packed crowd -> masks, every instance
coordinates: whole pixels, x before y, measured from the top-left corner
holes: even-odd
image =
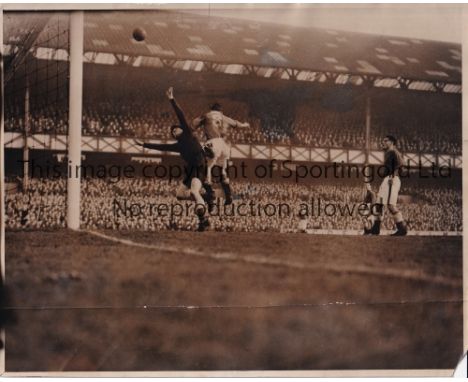
[[[327,185],[314,186],[289,183],[241,181],[233,182],[234,204],[225,208],[221,202],[210,218],[212,229],[220,231],[274,231],[281,232],[296,231],[299,219],[298,214],[307,205],[309,229],[362,229],[364,218],[356,211],[363,199],[363,186]],[[82,227],[89,229],[144,230],[148,231],[171,230],[196,230],[197,220],[193,212],[193,203],[189,201],[177,201],[174,196],[176,184],[165,180],[139,179],[122,179],[114,183],[101,179],[94,178],[82,180],[81,221]],[[66,180],[32,179],[25,190],[6,194],[6,227],[10,229],[53,229],[66,227]],[[462,191],[448,188],[423,188],[409,187],[401,191],[410,199],[399,205],[411,230],[424,231],[462,231]],[[394,228],[392,218],[386,214],[384,225],[388,230]]]
[[[68,114],[65,108],[58,108],[53,105],[48,105],[40,108],[40,111],[34,111],[30,113],[30,116],[28,129],[31,134],[39,134],[43,133],[48,134],[66,134],[68,127]],[[5,117],[5,131],[15,131],[24,132],[26,127],[25,125],[24,110],[19,108],[17,104],[6,104]]]
[[[296,145],[318,147],[356,148],[361,149],[365,147],[365,118],[362,110],[337,112],[309,102],[296,106],[292,113],[281,115],[273,110],[253,110],[247,103],[227,98],[217,99],[223,106],[225,114],[241,121],[249,121],[250,128],[230,129],[227,133],[227,138],[233,143],[246,143]],[[169,139],[169,126],[177,121],[166,99],[161,98],[153,101],[111,101],[88,100],[84,102],[83,123],[83,135],[91,135],[118,136],[163,139]],[[400,150],[404,152],[418,152],[461,155],[461,126],[457,122],[433,121],[430,115],[399,113],[395,115],[377,110],[373,118],[370,140],[370,148],[379,150],[382,137],[389,133],[398,137]],[[48,107],[36,112],[32,111],[29,127],[31,133],[65,134],[67,127],[67,112]],[[208,107],[213,100],[206,97],[180,96],[179,100],[189,120],[194,118],[207,111]],[[24,131],[24,119],[21,112],[13,107],[7,107],[5,125],[6,131]]]

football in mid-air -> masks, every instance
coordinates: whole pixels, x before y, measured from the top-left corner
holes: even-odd
[[[135,40],[140,42],[145,40],[146,36],[146,31],[142,28],[138,27],[133,30],[133,37]]]

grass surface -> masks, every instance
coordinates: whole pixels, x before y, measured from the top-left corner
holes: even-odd
[[[8,232],[6,238],[7,281],[17,322],[6,329],[6,371],[216,370],[454,368],[462,351],[462,237],[350,237],[260,233],[255,234],[174,232],[155,233],[133,232],[106,232],[112,236],[152,246],[147,248],[117,243],[82,232],[63,231],[49,232]],[[449,286],[436,280],[450,280]]]

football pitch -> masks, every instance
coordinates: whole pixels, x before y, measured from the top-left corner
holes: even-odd
[[[10,306],[15,316],[6,333],[6,371],[80,371],[249,370],[400,369],[454,368],[462,351],[463,329],[462,304],[462,237],[363,237],[268,233],[174,232],[76,232],[63,230],[43,232],[34,231],[6,232],[6,279],[10,294]]]

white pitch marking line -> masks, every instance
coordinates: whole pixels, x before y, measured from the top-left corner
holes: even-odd
[[[453,287],[462,287],[462,281],[447,277],[436,275],[429,275],[420,271],[389,268],[377,268],[361,265],[349,267],[350,266],[319,265],[309,264],[293,261],[269,258],[264,256],[256,255],[251,255],[241,256],[230,252],[207,253],[188,248],[182,248],[166,245],[155,245],[135,242],[131,240],[114,237],[96,231],[86,230],[85,232],[104,239],[131,246],[162,251],[174,252],[179,254],[196,256],[201,257],[219,260],[235,261],[261,265],[285,267],[295,269],[319,271],[328,271],[338,273],[355,273],[376,276],[381,276],[404,279],[414,281],[419,281]]]

